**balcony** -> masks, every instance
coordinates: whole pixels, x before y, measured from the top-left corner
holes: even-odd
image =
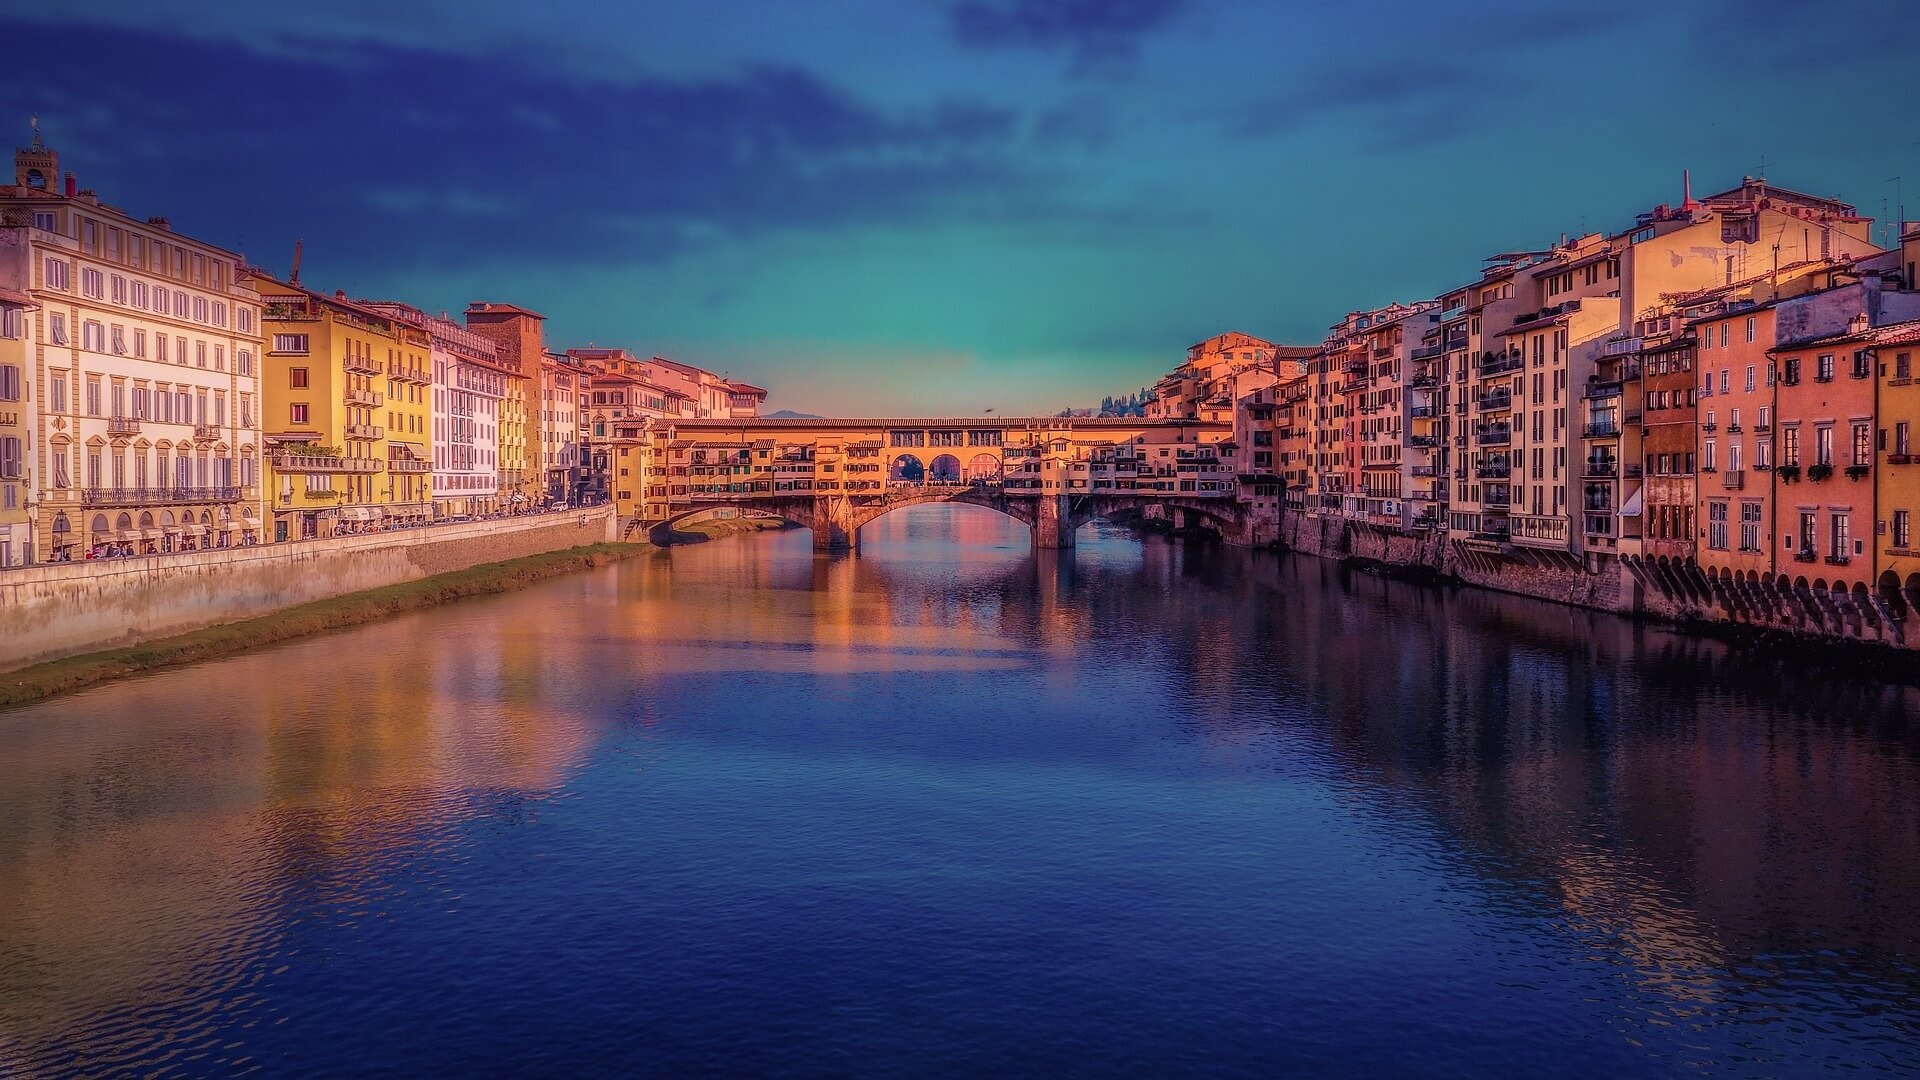
[[[1439,470],[1436,466],[1426,465],[1413,466],[1410,471],[1411,476],[1420,478],[1437,477],[1439,474]]]
[[[1745,470],[1730,470],[1720,473],[1724,490],[1733,491],[1744,490],[1744,484]]]
[[[368,357],[350,357],[343,358],[342,363],[343,370],[350,373],[368,375],[378,375],[382,373],[383,367],[380,363]]]
[[[1489,429],[1479,432],[1476,437],[1476,443],[1480,446],[1503,446],[1511,444],[1511,428],[1498,428],[1496,429]]]
[[[384,403],[384,394],[369,390],[346,389],[343,394],[344,402],[349,405],[355,405],[369,407],[381,407]]]
[[[1524,356],[1517,351],[1504,354],[1487,353],[1482,359],[1478,368],[1479,376],[1485,378],[1521,369],[1524,365]]]
[[[1443,346],[1439,345],[1421,347],[1413,351],[1410,357],[1414,360],[1422,360],[1440,356],[1444,351]]]
[[[136,418],[120,416],[116,416],[108,419],[107,424],[107,432],[109,436],[129,436],[138,435],[141,430],[141,421]]]
[[[431,464],[426,461],[408,456],[390,457],[387,463],[389,471],[396,473],[423,473],[431,471]]]
[[[345,438],[356,439],[376,440],[384,437],[384,428],[378,425],[362,424],[347,424],[344,429]]]
[[[1825,557],[1822,561],[1828,565],[1843,566],[1850,564],[1851,556],[1844,554],[1832,554]]]
[[[1505,411],[1511,408],[1512,399],[1510,390],[1502,390],[1497,392],[1482,394],[1479,399],[1479,408],[1483,411]]]
[[[1509,465],[1501,463],[1481,465],[1475,469],[1475,475],[1477,479],[1486,480],[1506,480],[1510,475],[1511,470]]]
[[[195,423],[193,439],[202,442],[210,442],[219,438],[220,431],[218,426],[208,423]]]
[[[1611,420],[1584,425],[1582,432],[1585,438],[1609,438],[1618,437],[1621,433],[1620,427]]]
[[[1618,474],[1618,462],[1614,459],[1589,459],[1584,462],[1582,476],[1590,478],[1611,479]]]
[[[396,363],[389,363],[386,369],[387,377],[400,381],[427,384],[430,380],[425,368]]]
[[[1512,502],[1511,494],[1505,491],[1497,492],[1489,492],[1484,494],[1481,500],[1482,507],[1493,509],[1505,509],[1510,507]]]
[[[1415,435],[1408,438],[1408,446],[1419,449],[1433,449],[1439,447],[1441,440],[1437,435]]]
[[[241,489],[236,486],[224,487],[180,487],[88,488],[81,491],[82,505],[102,507],[230,502],[239,499]]]
[[[1438,375],[1433,373],[1423,373],[1414,375],[1408,382],[1408,388],[1416,390],[1434,390],[1439,385],[1440,379]]]
[[[1414,406],[1409,408],[1409,417],[1415,419],[1429,419],[1438,418],[1439,410],[1436,406],[1428,405],[1426,406]]]
[[[1815,551],[1810,548],[1802,548],[1793,555],[1794,562],[1812,563],[1817,561],[1818,557]]]

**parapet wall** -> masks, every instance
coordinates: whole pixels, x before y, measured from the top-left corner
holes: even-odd
[[[611,505],[576,511],[448,525],[424,529],[151,557],[42,565],[0,572],[0,671],[67,656],[113,648],[267,614],[288,607],[476,566],[616,539],[618,524]]]

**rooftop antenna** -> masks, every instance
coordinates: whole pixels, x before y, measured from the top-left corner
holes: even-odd
[[[303,240],[297,239],[291,267],[289,284],[299,285],[303,246]]]
[[[1766,178],[1766,170],[1770,163],[1766,159],[1763,152],[1758,165],[1758,179],[1764,181]]]
[[[1893,219],[1886,224],[1889,231],[1890,242],[1887,246],[1891,247],[1898,244],[1906,226],[1904,202],[1902,190],[1902,176],[1898,175],[1887,180],[1896,187],[1894,200],[1896,213]]]

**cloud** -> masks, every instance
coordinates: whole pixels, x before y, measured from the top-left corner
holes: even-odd
[[[866,104],[803,69],[767,66],[696,81],[648,77],[588,81],[528,70],[504,56],[467,55],[364,41],[270,39],[254,47],[143,30],[92,27],[84,50],[21,50],[0,86],[0,114],[38,113],[66,165],[109,200],[137,214],[167,213],[183,230],[267,256],[306,236],[310,265],[448,266],[490,261],[659,260],[705,240],[785,229],[899,223],[948,214],[982,218],[1044,212],[1042,189],[1012,147],[1023,127],[1013,110],[960,101],[891,112]],[[46,36],[37,28],[0,20],[0,33],[19,41]],[[164,85],[153,82],[156,57],[166,57]]]
[[[1184,7],[1184,0],[963,0],[947,8],[950,25],[956,41],[973,48],[1019,48],[1065,51],[1081,63],[1131,57],[1141,37],[1168,24]]]

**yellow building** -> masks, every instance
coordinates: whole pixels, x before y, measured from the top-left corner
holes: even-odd
[[[270,450],[269,503],[276,542],[424,523],[431,520],[431,462],[430,341],[426,332],[338,294],[328,296],[253,272],[251,281],[265,305],[264,438]]]

